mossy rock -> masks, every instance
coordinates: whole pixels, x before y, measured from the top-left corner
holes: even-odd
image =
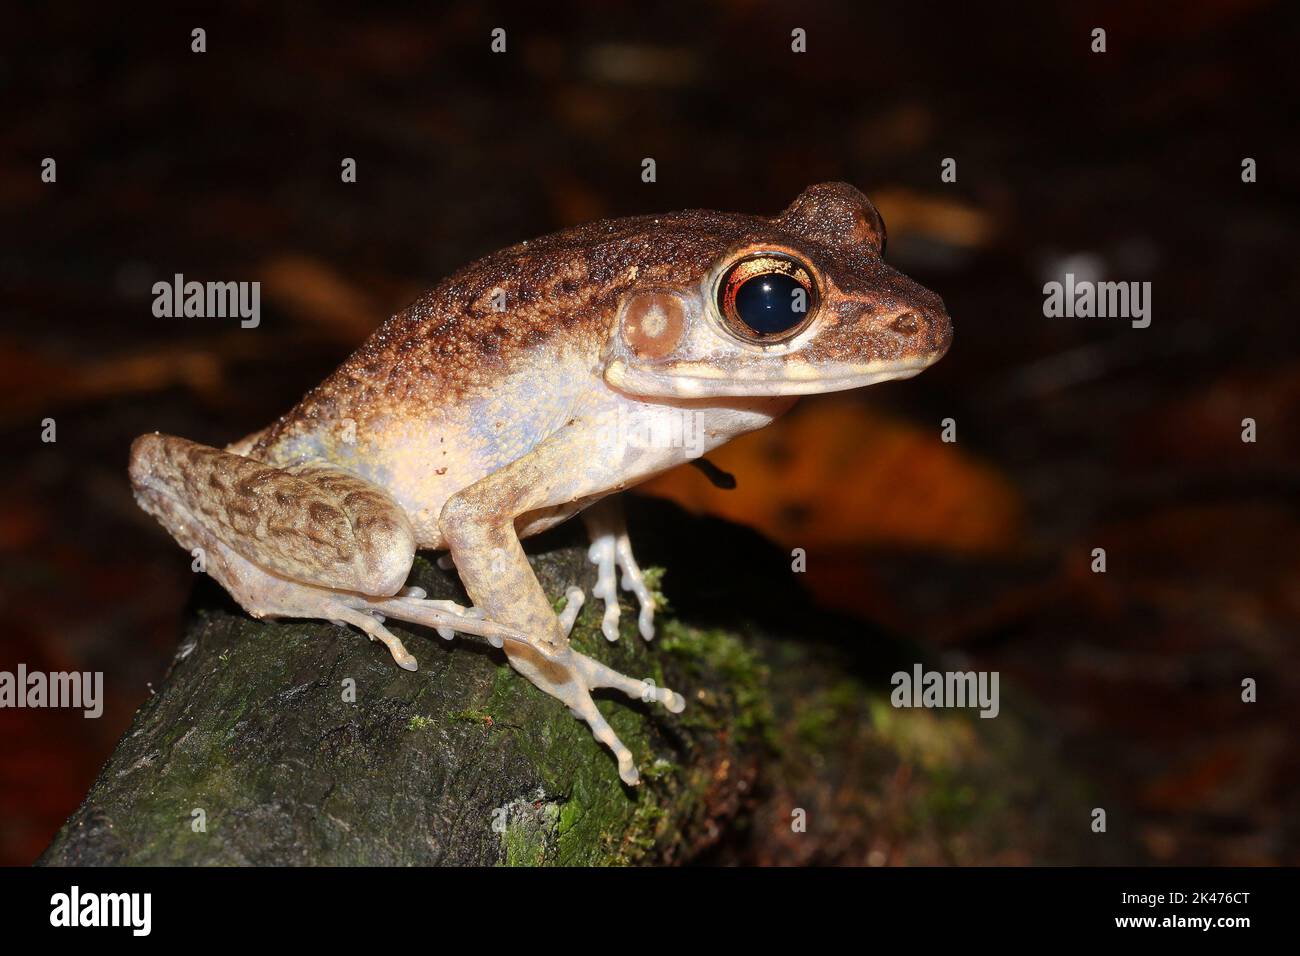
[[[246,616],[212,584],[204,583],[169,675],[158,693],[143,706],[88,796],[42,858],[46,864],[600,864],[682,860],[716,839],[758,770],[762,694],[737,682],[746,653],[740,635],[711,631],[707,642],[664,614],[659,625],[672,642],[644,642],[636,632],[636,616],[626,604],[621,639],[612,645],[599,631],[602,603],[588,600],[572,633],[575,647],[631,675],[646,676],[688,694],[686,719],[606,691],[598,692],[598,707],[636,757],[644,782],[635,789],[621,784],[613,757],[566,708],[510,669],[502,653],[472,639],[444,641],[431,631],[389,622],[421,664],[415,673],[396,668],[385,648],[353,630],[318,621],[257,622]],[[547,592],[560,595],[573,582],[589,590],[595,578],[582,543],[570,532],[546,536],[530,558]],[[435,597],[465,600],[455,577],[420,556],[410,579]]]
[[[888,674],[925,656],[919,647],[850,619],[812,612],[782,552],[743,528],[689,516],[664,502],[632,499],[631,535],[643,564],[668,567],[656,641],[643,642],[625,601],[620,641],[609,644],[600,633],[601,601],[587,601],[573,632],[574,646],[628,674],[649,677],[686,695],[687,709],[678,715],[601,690],[597,705],[638,761],[643,784],[631,789],[620,782],[613,757],[567,709],[511,670],[501,652],[469,638],[446,642],[430,631],[389,622],[421,664],[415,673],[396,668],[385,648],[352,630],[316,621],[258,622],[246,617],[212,582],[202,579],[173,667],[159,690],[141,709],[84,801],[42,856],[45,864],[599,865],[698,861],[756,863],[994,862],[1013,846],[1035,847],[1033,861],[1094,862],[1068,833],[1086,833],[1087,801],[1027,712],[1006,700],[998,720],[893,710],[888,703]],[[548,594],[595,583],[579,522],[529,542],[530,558]],[[410,579],[436,597],[466,600],[455,577],[420,557]]]

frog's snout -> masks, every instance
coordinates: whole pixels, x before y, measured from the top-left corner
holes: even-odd
[[[916,294],[881,303],[848,302],[841,306],[839,323],[821,344],[830,359],[860,363],[864,360],[891,363],[919,370],[941,359],[951,345],[952,324],[944,304],[937,296],[918,288]]]
[[[938,361],[947,351],[952,341],[952,324],[943,303],[939,302],[923,307],[914,306],[902,309],[886,319],[885,325],[891,335],[898,339],[901,350],[919,357],[930,357],[930,361]]]

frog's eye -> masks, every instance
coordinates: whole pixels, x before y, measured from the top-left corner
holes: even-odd
[[[783,341],[802,329],[816,310],[816,288],[809,269],[797,260],[783,254],[764,253],[746,257],[733,264],[724,274],[718,286],[718,308],[730,329],[741,338],[762,343]]]

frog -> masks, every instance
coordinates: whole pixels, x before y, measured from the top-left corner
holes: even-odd
[[[605,638],[620,637],[620,587],[635,597],[639,636],[652,640],[657,597],[632,552],[619,493],[775,421],[802,397],[915,376],[946,354],[952,326],[941,297],[885,263],[886,225],[870,199],[848,183],[809,186],[775,217],[696,210],[596,221],[509,246],[457,271],[382,324],[343,364],[270,425],[220,448],[154,432],[134,440],[127,470],[135,499],[184,549],[204,555],[205,570],[255,619],[319,619],[354,628],[386,646],[397,666],[414,671],[418,662],[387,624],[393,621],[487,641],[528,681],[564,704],[611,751],[621,780],[631,788],[641,781],[634,757],[596,707],[592,692],[602,688],[680,714],[687,701],[675,690],[620,673],[570,645],[570,635],[586,592],[570,585],[562,605],[545,594],[521,542],[578,515],[587,527]],[[417,550],[441,553],[440,563],[455,568],[470,604],[434,599],[407,583]]]

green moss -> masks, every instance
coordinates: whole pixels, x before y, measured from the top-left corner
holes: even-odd
[[[650,782],[665,780],[681,773],[681,767],[667,760],[658,759],[640,770],[643,780]]]
[[[638,802],[637,808],[616,846],[612,848],[610,863],[617,865],[631,865],[643,861],[656,847],[660,834],[661,827],[667,816],[667,812],[653,800],[648,798]]]
[[[873,693],[866,699],[872,725],[884,741],[904,759],[917,764],[927,771],[934,772],[962,764],[982,748],[969,717],[965,714],[939,710],[894,708],[885,694]]]
[[[824,750],[830,747],[833,741],[838,719],[836,712],[825,704],[820,698],[816,698],[798,712],[794,726],[797,739],[802,746],[817,750]]]
[[[824,690],[814,692],[797,702],[793,723],[795,737],[800,746],[817,751],[830,750],[862,717],[868,692],[858,681],[844,680]]]
[[[649,590],[654,603],[656,614],[665,615],[672,611],[671,605],[661,589],[663,580],[666,574],[666,569],[658,566],[650,566],[642,569],[643,580]]]
[[[555,834],[561,814],[561,806],[553,802],[539,801],[537,805],[518,803],[501,808],[507,826],[502,836],[506,866],[540,866],[552,861],[555,844]]]
[[[632,753],[643,782],[634,789],[621,784],[614,758],[581,721],[510,668],[498,653],[446,653],[431,631],[391,624],[423,664],[420,672],[399,671],[384,652],[354,633],[313,622],[255,622],[238,615],[210,614],[194,650],[178,668],[184,690],[151,700],[141,714],[148,727],[114,779],[136,774],[155,783],[132,787],[129,811],[111,807],[112,837],[132,845],[133,861],[155,863],[289,859],[302,846],[318,847],[318,858],[341,864],[406,863],[422,859],[434,841],[412,840],[405,846],[383,838],[395,819],[419,827],[452,791],[472,810],[470,836],[456,847],[455,862],[496,860],[508,865],[613,865],[681,858],[699,840],[703,806],[716,798],[718,768],[742,755],[737,743],[770,720],[762,687],[764,672],[740,641],[721,632],[685,628],[660,615],[661,641],[647,642],[638,635],[635,600],[624,594],[621,641],[609,643],[600,631],[604,602],[588,601],[570,635],[575,648],[626,674],[647,676],[688,696],[683,716],[606,691],[596,695],[597,707]],[[591,573],[582,547],[537,561],[548,594]],[[425,559],[417,559],[417,582],[437,598],[457,595]],[[249,840],[246,807],[271,807],[259,825],[272,836]],[[356,679],[357,699],[342,704],[337,688],[344,677]],[[493,801],[537,790],[508,804],[500,825],[492,816]],[[207,834],[190,831],[192,809],[207,812]],[[663,571],[649,568],[651,584],[657,589]],[[289,791],[302,797],[288,805],[279,796]],[[195,720],[192,700],[206,703]]]
[[[750,650],[740,638],[724,630],[696,628],[674,620],[665,622],[659,642],[660,649],[680,659],[694,677],[711,674],[715,685],[705,688],[684,714],[697,713],[685,718],[695,726],[707,726],[729,716],[738,740],[759,739],[772,742],[773,717],[770,703],[768,670],[756,653]]]

